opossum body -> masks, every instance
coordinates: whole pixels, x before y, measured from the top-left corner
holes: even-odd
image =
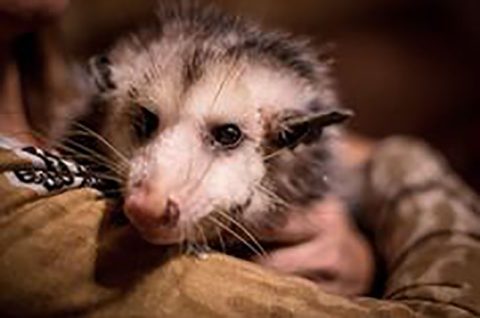
[[[116,149],[109,154],[125,169],[114,169],[124,181],[124,212],[145,239],[155,244],[168,244],[214,238],[232,224],[250,226],[266,223],[293,205],[305,205],[320,198],[328,191],[327,178],[331,170],[333,152],[331,142],[335,129],[332,125],[340,123],[349,117],[349,112],[340,108],[329,76],[328,65],[317,60],[305,41],[299,41],[284,33],[262,31],[255,24],[224,13],[214,8],[200,6],[188,0],[160,5],[154,19],[145,23],[117,42],[104,55],[93,58],[90,63],[90,73],[98,90],[96,94],[96,110],[105,113],[104,119],[92,125]]]

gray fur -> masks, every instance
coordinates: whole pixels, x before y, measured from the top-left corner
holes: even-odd
[[[180,37],[191,44],[184,57],[185,63],[185,80],[187,84],[194,82],[201,74],[201,69],[209,60],[224,61],[246,57],[285,68],[315,84],[316,83],[327,84],[328,68],[318,63],[315,53],[305,40],[301,40],[284,32],[266,32],[251,21],[227,14],[215,7],[202,5],[198,1],[180,0],[178,1],[166,1],[160,2],[154,16],[135,27],[120,41],[140,52],[147,50],[151,43],[157,43],[161,41],[165,30],[171,28]],[[102,57],[93,60],[100,66],[100,72],[106,76],[102,84],[112,88],[105,65],[100,62],[106,58]]]

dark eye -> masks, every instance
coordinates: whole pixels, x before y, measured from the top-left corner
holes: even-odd
[[[286,147],[293,148],[298,145],[301,141],[307,137],[311,131],[311,127],[310,123],[306,122],[305,123],[301,123],[287,128],[279,132],[276,139],[275,144],[276,147],[282,148]]]
[[[244,135],[239,127],[235,124],[226,124],[214,127],[211,131],[211,134],[213,138],[214,143],[217,144],[226,149],[233,149],[239,146],[243,139]]]
[[[159,123],[160,123],[158,115],[152,111],[145,107],[141,106],[137,106],[136,114],[133,119],[133,126],[135,134],[139,141],[143,142],[151,138],[157,131],[159,127]]]

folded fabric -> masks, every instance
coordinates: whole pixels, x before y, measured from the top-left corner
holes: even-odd
[[[0,317],[302,317],[480,317],[480,220],[478,199],[448,168],[440,156],[418,141],[402,138],[393,138],[380,143],[367,170],[366,198],[370,206],[361,217],[368,226],[387,270],[386,290],[383,299],[363,298],[348,299],[324,293],[315,284],[299,278],[282,275],[241,260],[214,253],[201,257],[183,255],[173,248],[169,249],[146,244],[129,225],[118,225],[112,220],[113,205],[93,188],[97,180],[80,167],[47,152],[4,140],[0,141]]]

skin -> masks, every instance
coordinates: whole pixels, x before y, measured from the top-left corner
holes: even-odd
[[[303,276],[318,283],[325,290],[333,293],[352,296],[367,293],[372,279],[371,267],[373,262],[367,241],[356,230],[350,220],[347,211],[340,201],[334,198],[330,198],[317,204],[310,210],[305,219],[293,218],[289,220],[286,227],[278,230],[275,234],[281,238],[290,240],[293,238],[297,239],[292,246],[273,251],[266,257],[257,259],[258,264],[269,267],[291,274]]]
[[[276,269],[282,272],[302,275],[314,280],[324,289],[338,294],[349,295],[362,293],[368,290],[374,270],[370,248],[348,217],[345,206],[334,197],[312,206],[303,218],[294,217],[297,213],[292,213],[285,226],[275,229],[270,229],[263,232],[264,237],[291,244],[292,245],[272,251],[267,257],[255,259],[259,264]],[[69,1],[59,0],[0,0],[0,134],[13,137],[23,142],[37,146],[41,144],[34,138],[24,112],[20,82],[20,75],[11,52],[11,42],[22,33],[33,30],[42,24],[59,16],[67,5]],[[370,143],[352,139],[350,150],[359,163],[369,158]]]
[[[26,0],[22,1],[16,0],[0,0],[0,115],[0,134],[14,137],[23,142],[36,145],[41,144],[33,136],[24,111],[22,93],[20,82],[20,74],[11,51],[12,41],[21,34],[34,30],[40,25],[54,19],[60,15],[68,4],[68,0]]]
[[[336,197],[330,196],[299,213],[290,213],[289,218],[283,226],[272,229],[265,229],[258,234],[265,241],[272,241],[281,242],[288,246],[271,251],[266,257],[256,258],[254,261],[264,266],[286,273],[302,276],[314,281],[327,291],[332,293],[349,296],[366,294],[369,290],[373,280],[375,269],[372,249],[370,245],[352,222],[346,205]],[[349,134],[346,138],[343,151],[348,165],[353,167],[365,164],[370,157],[375,144],[371,140],[355,135]]]
[[[7,42],[22,33],[34,29],[40,25],[58,17],[65,9],[68,4],[68,0],[32,0],[28,1],[6,0],[0,0],[0,41]]]

